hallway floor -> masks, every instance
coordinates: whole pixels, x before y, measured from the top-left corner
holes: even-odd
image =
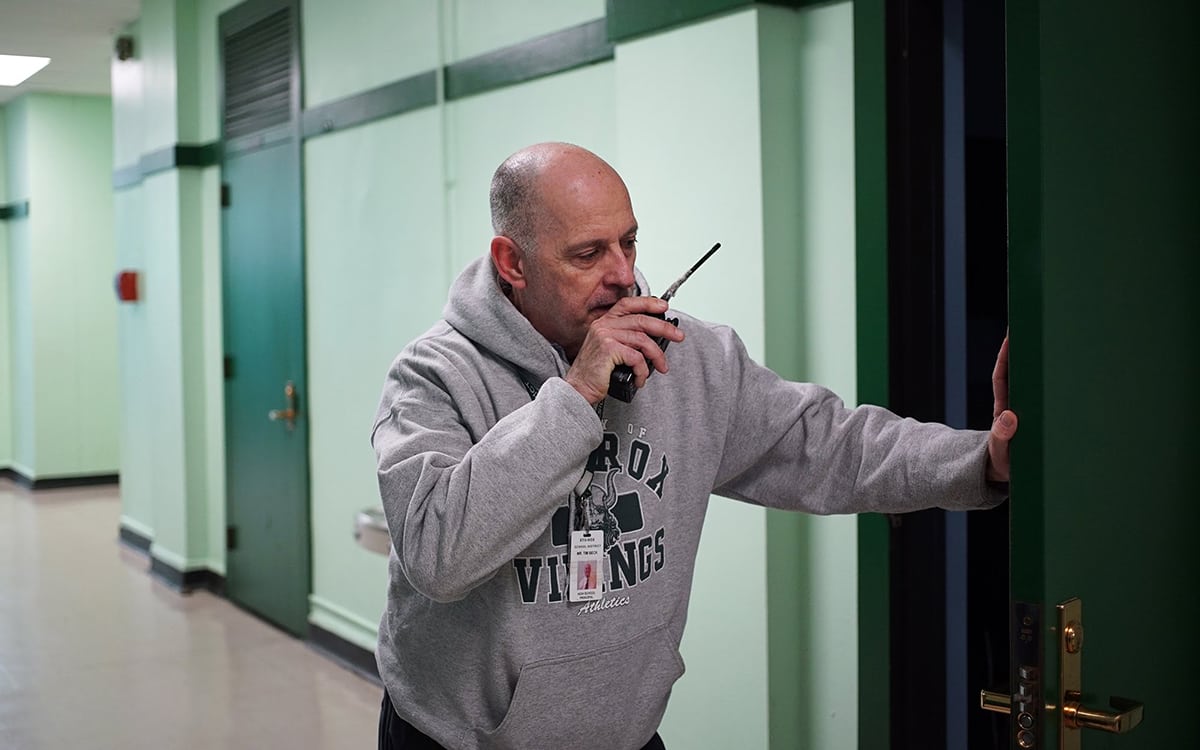
[[[120,505],[117,487],[31,491],[0,478],[0,749],[11,750],[70,747],[98,749],[321,748],[374,748],[381,689],[296,640],[204,590],[183,597],[148,574],[148,557],[126,549],[117,539]]]

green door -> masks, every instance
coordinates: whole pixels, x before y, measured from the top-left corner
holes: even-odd
[[[1177,748],[1196,746],[1195,683],[1200,670],[1200,645],[1192,632],[1200,617],[1200,542],[1200,485],[1195,474],[1200,462],[1200,121],[1200,5],[1193,0],[1169,0],[1133,5],[1122,2],[1009,0],[1007,36],[1010,228],[1011,399],[1021,421],[1013,452],[1011,559],[1014,709],[1022,688],[1041,699],[1028,702],[1030,733],[1023,736],[1012,709],[1014,747]],[[1143,703],[1144,720],[1122,737],[1093,729],[1062,729],[1063,667],[1081,670],[1079,705],[1134,719],[1132,703],[1109,707],[1111,695]],[[1077,608],[1059,625],[1056,606],[1073,598]]]
[[[223,317],[226,361],[225,414],[227,477],[227,589],[230,599],[297,635],[306,635],[311,575],[308,482],[308,440],[300,157],[297,121],[298,84],[295,60],[295,13],[289,2],[247,2],[221,16],[224,99]]]

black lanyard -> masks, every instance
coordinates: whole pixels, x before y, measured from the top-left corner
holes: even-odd
[[[535,400],[541,387],[535,387],[522,375],[518,374],[518,377],[530,396],[531,400]],[[604,406],[606,399],[600,401],[593,407],[599,419],[603,419]]]
[[[584,496],[586,494],[590,496],[590,488],[586,488],[582,493],[577,488],[572,492],[573,510],[571,524],[571,528],[577,531],[589,530],[592,525],[589,508]],[[534,386],[522,375],[517,375],[530,396],[531,400],[535,400],[540,388]],[[593,407],[599,419],[603,420],[603,415],[605,400],[602,400]]]

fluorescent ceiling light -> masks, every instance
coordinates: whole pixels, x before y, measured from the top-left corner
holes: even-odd
[[[9,55],[0,54],[0,86],[17,86],[43,68],[50,62],[50,58],[44,57]]]

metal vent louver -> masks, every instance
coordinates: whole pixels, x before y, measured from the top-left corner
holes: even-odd
[[[224,137],[228,139],[257,132],[288,121],[292,110],[292,47],[290,31],[290,9],[284,8],[225,38],[224,77],[225,96]]]

